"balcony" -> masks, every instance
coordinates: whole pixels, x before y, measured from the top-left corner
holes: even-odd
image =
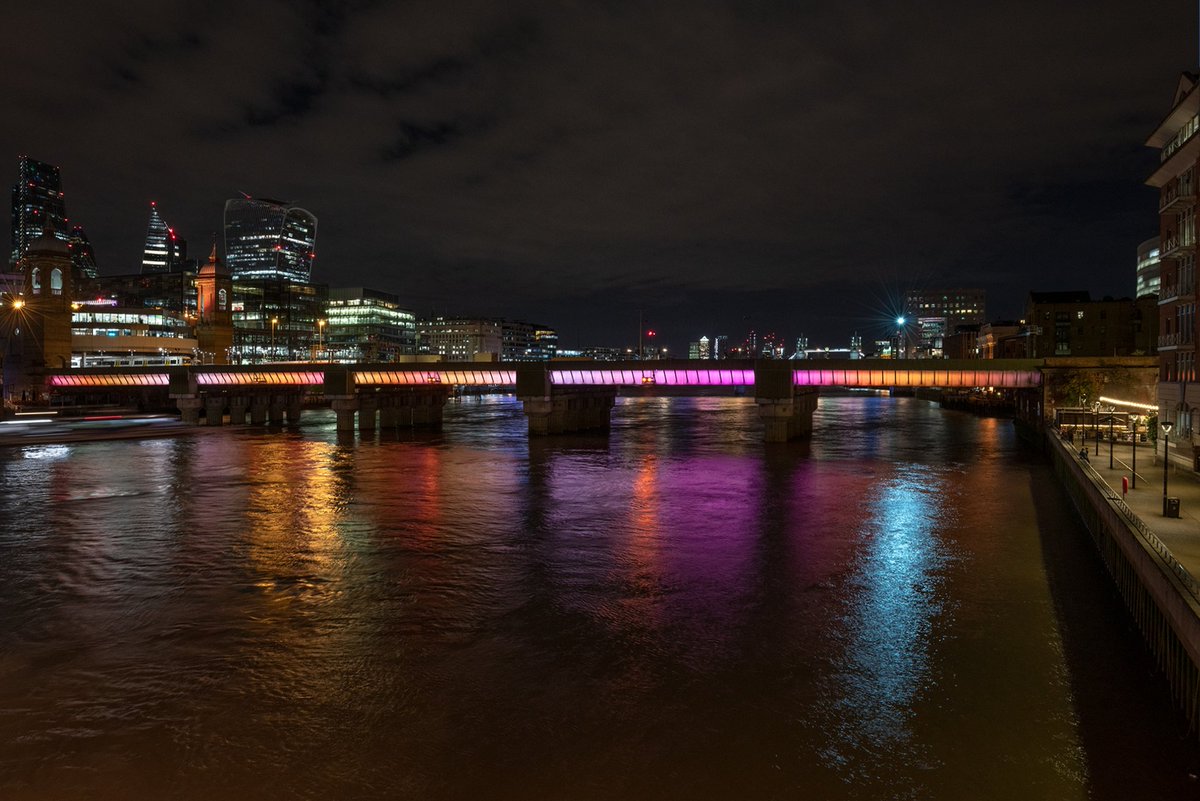
[[[1184,331],[1170,334],[1160,335],[1158,339],[1158,349],[1161,351],[1171,351],[1183,349],[1189,351],[1194,350],[1194,341],[1192,331]]]
[[[1185,284],[1176,283],[1174,284],[1164,284],[1160,285],[1159,296],[1159,306],[1174,302],[1190,300],[1194,299],[1195,293],[1194,284],[1189,283]]]
[[[1174,236],[1167,238],[1162,241],[1160,253],[1160,258],[1172,258],[1187,250],[1194,248],[1195,244],[1195,240],[1194,235],[1186,237]]]
[[[1192,204],[1197,199],[1194,190],[1189,186],[1168,185],[1163,190],[1160,196],[1159,212],[1164,213],[1172,209]]]

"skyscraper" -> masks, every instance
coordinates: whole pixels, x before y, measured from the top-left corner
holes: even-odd
[[[310,280],[315,252],[317,220],[313,214],[290,203],[247,197],[227,200],[224,213],[226,259],[235,281],[247,279],[276,279],[305,282]]]
[[[82,226],[75,225],[71,228],[68,240],[75,277],[93,279],[97,277],[98,273],[95,257],[94,250]]]
[[[64,195],[61,185],[60,171],[58,167],[23,156],[19,160],[19,178],[12,188],[11,263],[16,263],[26,251],[31,243],[42,235],[47,218],[56,238],[67,241]]]
[[[141,271],[143,273],[168,272],[169,255],[169,227],[159,214],[156,203],[151,201],[150,215]]]

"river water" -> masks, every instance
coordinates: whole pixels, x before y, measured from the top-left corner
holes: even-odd
[[[943,411],[920,400],[865,396],[822,398],[812,442],[764,446],[751,400],[730,398],[621,399],[609,435],[528,440],[518,402],[502,397],[451,401],[441,434],[338,438],[330,412],[307,412],[301,427],[282,432],[209,428],[184,438],[12,449],[0,453],[0,799],[314,798],[513,799],[988,799],[1195,798],[1196,749],[1047,465],[1019,447],[1011,422]]]

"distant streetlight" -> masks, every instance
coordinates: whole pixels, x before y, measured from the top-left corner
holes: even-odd
[[[275,343],[276,329],[278,322],[278,318],[274,316],[271,320],[271,329],[270,350],[269,357],[271,361],[274,361],[276,357],[275,352]]]
[[[317,320],[318,328],[318,359],[320,359],[323,351],[323,330],[327,322],[325,319]]]
[[[1093,435],[1094,439],[1095,455],[1099,456],[1098,414],[1101,408],[1100,402],[1096,401],[1093,405]]]
[[[1166,516],[1167,512],[1168,486],[1168,467],[1169,445],[1169,434],[1172,428],[1172,424],[1168,423],[1160,423],[1164,437],[1163,474],[1163,515]]]
[[[904,327],[906,323],[906,319],[903,315],[896,317],[897,333],[897,359],[903,358],[904,348]]]

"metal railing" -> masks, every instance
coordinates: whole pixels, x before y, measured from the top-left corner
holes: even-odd
[[[1059,437],[1059,445],[1071,455],[1071,461],[1080,467],[1085,476],[1089,478],[1102,495],[1121,515],[1125,520],[1158,555],[1166,567],[1184,586],[1196,601],[1200,602],[1200,583],[1178,560],[1169,549],[1140,517],[1129,508],[1122,498],[1090,464],[1079,460],[1073,450]]]

